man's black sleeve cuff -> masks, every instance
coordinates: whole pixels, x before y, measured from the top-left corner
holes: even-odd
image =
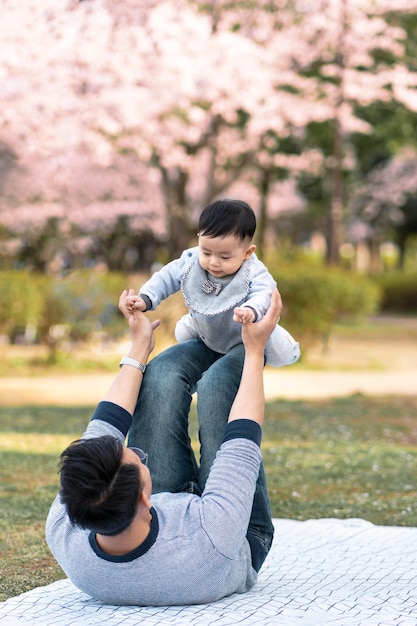
[[[101,401],[97,406],[91,420],[100,420],[113,426],[126,436],[132,422],[132,415],[124,408],[114,403],[106,401]]]
[[[233,420],[226,425],[223,442],[225,442],[237,438],[245,438],[254,442],[260,447],[262,436],[262,430],[260,425],[252,420],[243,418],[241,419]]]

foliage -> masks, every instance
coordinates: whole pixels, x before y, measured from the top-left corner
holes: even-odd
[[[367,398],[358,395],[336,400],[303,402],[280,400],[267,405],[262,448],[274,516],[303,520],[322,517],[350,518],[359,516],[376,524],[417,526],[415,470],[417,443],[414,422],[417,406],[416,398]],[[57,465],[59,453],[68,443],[82,434],[94,407],[65,408],[67,407],[0,407],[0,502],[2,514],[0,521],[0,601],[65,576],[49,552],[44,539],[44,522],[58,486]],[[197,425],[194,411],[191,422],[193,440],[197,446]]]
[[[105,331],[114,335],[125,329],[117,306],[119,295],[126,286],[126,277],[116,273],[101,273],[95,270],[79,270],[59,279],[40,274],[33,274],[29,272],[11,270],[0,272],[0,329],[10,340],[29,343],[36,340],[48,344],[53,355],[62,343],[69,341],[73,342],[89,340],[97,331]]]
[[[284,309],[281,319],[282,324],[301,342],[302,351],[306,352],[313,344],[319,341],[327,342],[337,321],[349,319],[353,320],[373,313],[378,310],[380,295],[379,289],[374,282],[362,276],[337,268],[327,268],[316,262],[306,260],[291,264],[287,262],[271,261],[270,268],[277,282],[284,304]]]
[[[402,249],[401,262],[403,266],[404,258],[404,249],[407,239],[417,232],[417,152],[414,148],[401,151],[390,159],[374,166],[353,193],[350,201],[351,213],[351,237],[353,241],[361,238],[354,234],[362,231],[362,239],[370,239],[374,236],[381,238],[384,234],[393,233],[395,239]]]
[[[13,340],[16,335],[23,330],[32,327],[36,328],[43,310],[43,295],[38,278],[30,275],[27,271],[16,271],[12,272],[0,272],[0,333],[7,336]]]
[[[0,283],[6,286],[0,292],[0,320],[3,332],[12,340],[20,333],[20,340],[35,339],[48,345],[54,361],[63,344],[90,340],[97,332],[104,332],[110,337],[115,338],[126,330],[117,308],[118,299],[122,290],[131,286],[138,291],[141,283],[140,277],[127,277],[121,274],[110,272],[101,273],[94,270],[79,270],[60,279],[20,272],[0,272]],[[370,281],[337,269],[329,270],[314,265],[287,264],[281,265],[274,261],[270,269],[276,276],[284,301],[283,323],[303,345],[304,352],[315,342],[329,336],[336,321],[345,318],[352,318],[374,312],[378,304],[378,290]],[[163,320],[163,324],[158,335],[158,343],[173,341],[175,323],[185,311],[181,294],[176,294],[161,305],[150,317]],[[23,302],[22,293],[26,296]]]
[[[61,326],[66,338],[76,341],[84,341],[90,338],[93,333],[103,329],[110,330],[116,326],[115,321],[119,316],[117,305],[120,294],[125,287],[125,277],[116,273],[104,273],[88,270],[79,270],[59,280],[48,282],[45,293],[43,314],[39,328],[40,338],[48,341],[54,338],[51,329]]]
[[[379,276],[374,279],[380,288],[383,295],[381,302],[381,311],[392,313],[413,314],[417,313],[417,273],[392,272],[387,274]]]
[[[404,20],[397,0],[343,2],[339,0],[203,3],[198,0],[168,0],[138,4],[135,0],[67,3],[28,0],[22,6],[13,0],[4,0],[0,30],[3,56],[4,107],[1,112],[0,160],[2,249],[4,263],[22,262],[38,269],[54,264],[57,254],[65,254],[73,268],[84,258],[103,254],[110,269],[122,269],[126,261],[120,247],[137,249],[136,240],[153,229],[174,255],[185,247],[195,226],[196,212],[215,197],[225,194],[242,195],[270,217],[279,201],[290,214],[294,210],[291,196],[282,199],[275,183],[287,176],[293,181],[306,176],[299,185],[319,213],[315,226],[325,230],[324,216],[334,196],[332,176],[338,166],[347,177],[361,160],[359,137],[376,135],[375,153],[384,145],[407,142],[408,133],[401,132],[397,141],[395,127],[367,110],[376,103],[383,103],[386,111],[393,108],[409,125],[415,110],[415,69],[404,53],[412,54],[406,28],[414,34],[415,1]],[[335,155],[336,128],[345,140],[346,155]],[[119,218],[128,222],[125,233],[112,237]],[[135,269],[149,269],[136,258]],[[15,37],[15,25],[19,24],[19,39]],[[368,150],[365,161],[374,162]]]

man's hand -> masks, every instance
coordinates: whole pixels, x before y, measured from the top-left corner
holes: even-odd
[[[119,308],[127,320],[129,325],[132,343],[132,347],[130,353],[132,357],[145,362],[152,351],[154,347],[154,337],[153,332],[160,324],[159,320],[152,322],[141,312],[136,309],[132,309],[129,303],[131,298],[135,296],[134,290],[130,288],[129,292],[125,289],[119,299]]]
[[[242,339],[246,350],[257,348],[264,350],[265,346],[270,335],[274,329],[278,321],[283,307],[280,293],[276,288],[271,295],[271,303],[269,308],[263,319],[258,322],[251,324],[242,324]]]

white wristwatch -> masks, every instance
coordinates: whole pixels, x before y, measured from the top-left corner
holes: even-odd
[[[144,374],[146,369],[146,365],[143,364],[139,361],[128,356],[123,356],[120,362],[120,367],[123,365],[129,365],[134,367],[138,369]]]

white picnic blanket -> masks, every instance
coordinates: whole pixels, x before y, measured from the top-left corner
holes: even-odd
[[[276,534],[272,549],[260,573],[257,584],[250,593],[233,595],[213,604],[175,607],[119,607],[100,604],[79,591],[66,579],[30,591],[0,604],[0,625],[7,626],[27,624],[31,626],[80,626],[89,625],[114,626],[267,626],[318,625],[336,624],[342,626],[417,626],[417,528],[376,526],[362,519],[321,519],[302,522],[285,519],[274,519]]]

